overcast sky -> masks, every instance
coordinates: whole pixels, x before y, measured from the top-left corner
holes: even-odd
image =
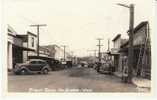
[[[81,56],[86,55],[91,53],[86,50],[93,50],[99,48],[96,46],[98,42],[95,38],[103,38],[102,43],[103,44],[102,51],[105,51],[107,48],[107,43],[108,37],[111,41],[119,32],[124,38],[128,38],[126,32],[129,26],[129,9],[116,5],[116,3],[122,3],[126,4],[135,3],[135,26],[142,21],[151,21],[153,14],[152,10],[154,5],[152,0],[4,0],[5,6],[4,13],[5,11],[5,17],[8,24],[13,27],[18,34],[26,34],[26,31],[30,31],[36,33],[36,28],[32,27],[29,27],[29,25],[36,24],[47,24],[47,26],[41,28],[40,33],[40,45],[56,44],[60,46],[61,45],[68,45],[67,50],[70,51],[74,51],[74,55],[78,55]],[[112,47],[112,40],[111,45]]]

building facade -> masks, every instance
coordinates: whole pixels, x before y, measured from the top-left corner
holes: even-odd
[[[44,48],[47,48],[50,52],[50,57],[54,58],[54,59],[62,61],[63,59],[64,61],[64,49],[60,47],[57,45],[49,45],[45,46],[41,46]],[[65,52],[65,58],[67,61],[72,59],[71,55],[69,54],[71,53]]]
[[[118,51],[120,51],[120,46],[126,42],[127,40],[128,39],[123,39],[121,38],[121,34],[117,34],[119,35],[115,35],[117,36],[113,38],[115,39],[111,40],[113,41],[113,48],[112,48],[110,53],[113,57],[113,64],[115,68],[115,71],[120,72],[122,72],[122,62],[121,64],[122,60],[121,62],[122,58],[123,54],[122,54]]]
[[[23,62],[26,62],[27,61],[29,56],[36,56],[37,54],[37,35],[34,34],[30,32],[26,32],[28,33],[23,35],[18,35],[18,37],[22,38],[23,41],[23,45],[22,43],[23,47],[28,48],[34,50],[32,51],[24,51],[23,54]]]
[[[41,47],[40,45],[39,50],[39,56],[46,57],[50,57],[50,53],[49,49],[48,49],[44,47]]]
[[[17,33],[12,27],[8,25],[7,41],[7,62],[8,66],[7,64],[9,70],[12,70],[15,66],[16,63],[22,63],[24,61],[23,58],[23,52],[26,51],[34,51],[33,49],[29,48],[23,46],[23,38],[18,35],[17,34]]]
[[[147,21],[143,21],[145,22],[142,22],[134,28],[133,45],[134,54],[133,57],[134,55],[133,64],[133,72],[134,76],[140,76],[145,78],[149,78],[150,80],[151,76],[151,46],[149,32],[149,23]],[[128,50],[129,44],[128,46],[129,41],[128,40],[125,44],[121,45],[121,54],[123,54],[123,58],[125,56],[128,56]]]

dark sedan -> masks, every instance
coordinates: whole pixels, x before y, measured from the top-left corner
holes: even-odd
[[[39,73],[48,74],[49,71],[51,71],[51,69],[46,61],[38,59],[33,59],[26,62],[27,63],[16,64],[14,69],[14,73],[17,74],[22,74],[22,75],[30,73]]]

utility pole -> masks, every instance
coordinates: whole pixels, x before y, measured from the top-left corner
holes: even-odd
[[[99,59],[97,67],[97,72],[100,72],[101,60],[101,46],[104,46],[102,45],[101,44],[101,40],[104,40],[100,38],[97,38],[98,42],[98,46],[97,44],[98,48],[98,59]]]
[[[102,45],[101,44],[101,40],[104,40],[101,38],[97,38],[98,42],[98,46],[97,44],[98,48],[98,52],[99,64],[101,61],[101,46],[104,46]]]
[[[129,32],[129,49],[128,54],[129,52],[128,57],[128,82],[131,83],[132,82],[132,78],[133,64],[134,53],[133,48],[133,42],[134,28],[134,6],[132,3],[130,6],[130,19]]]
[[[65,59],[66,53],[65,55],[66,51],[66,47],[68,47],[66,45],[62,45],[64,51],[63,58],[64,56],[63,60],[65,61]]]
[[[110,51],[110,39],[108,39],[108,51]]]
[[[30,27],[37,27],[37,39],[38,37],[37,42],[37,56],[39,56],[39,28],[47,25],[45,24],[37,24],[35,25],[30,25]]]
[[[131,83],[132,81],[132,77],[133,77],[132,73],[133,69],[133,62],[134,54],[133,47],[133,43],[134,29],[134,4],[130,4],[129,6],[124,4],[117,4],[124,7],[129,8],[130,14],[130,18],[129,22],[130,20],[129,29],[129,41],[128,56],[128,83]]]

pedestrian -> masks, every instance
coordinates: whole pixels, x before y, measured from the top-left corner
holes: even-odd
[[[123,61],[124,67],[123,65],[122,76],[122,81],[126,83],[127,83],[128,77],[128,63],[127,65],[128,62],[126,56]]]

